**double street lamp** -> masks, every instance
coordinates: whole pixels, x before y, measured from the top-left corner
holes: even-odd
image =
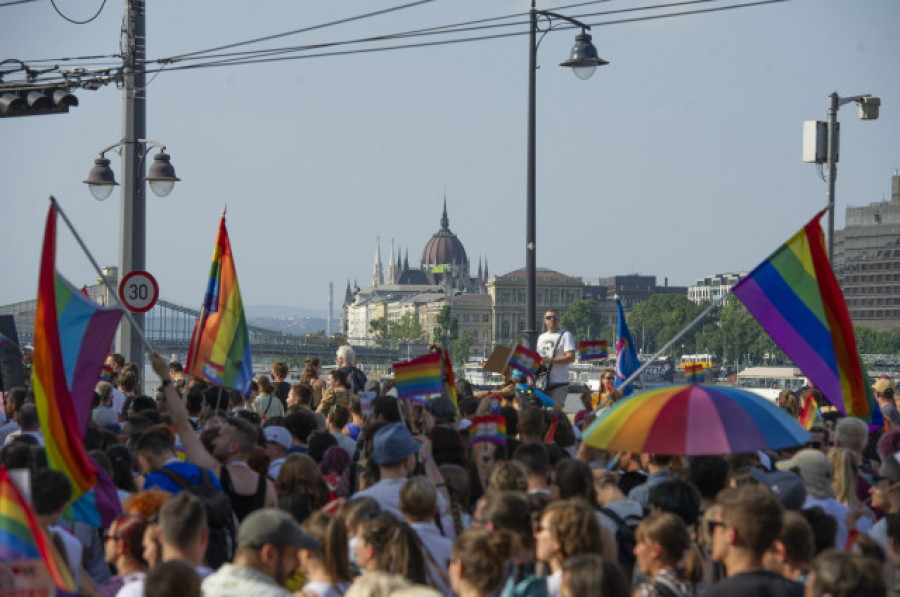
[[[536,92],[537,52],[540,43],[547,33],[563,23],[554,24],[554,20],[562,21],[581,28],[582,32],[576,36],[576,41],[569,60],[562,62],[560,66],[572,68],[574,73],[579,79],[586,80],[594,74],[596,67],[608,64],[606,60],[600,58],[589,34],[590,26],[580,21],[554,12],[537,10],[532,0],[530,15],[529,58],[529,88],[527,154],[526,259],[526,293],[525,318],[526,328],[523,332],[523,338],[527,347],[536,351],[538,334],[536,302]]]

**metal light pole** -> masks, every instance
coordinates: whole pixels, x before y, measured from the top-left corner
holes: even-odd
[[[123,30],[123,134],[120,141],[102,150],[85,182],[96,199],[105,200],[117,184],[104,153],[116,147],[121,147],[122,167],[122,184],[119,241],[119,280],[134,270],[144,270],[146,261],[146,207],[145,180],[150,182],[151,190],[160,197],[168,195],[177,179],[163,145],[146,139],[146,82],[144,62],[145,54],[145,0],[126,0]],[[127,362],[135,362],[142,371],[144,359],[143,345],[140,338],[144,328],[144,313],[134,312],[132,316],[137,333],[127,321],[120,324],[115,345]],[[162,151],[155,155],[148,176],[144,177],[144,160],[149,150],[147,145],[159,147]]]
[[[829,96],[829,104],[826,127],[827,133],[826,176],[826,204],[828,208],[828,221],[826,242],[829,262],[833,263],[834,214],[835,208],[835,184],[837,173],[837,169],[839,138],[839,128],[837,120],[837,112],[842,105],[852,102],[856,102],[859,108],[859,118],[863,120],[873,120],[878,118],[881,99],[868,94],[845,97],[841,97],[834,91]]]
[[[530,15],[529,56],[528,126],[527,141],[526,267],[525,316],[526,327],[523,331],[523,339],[527,347],[532,350],[536,349],[538,333],[536,294],[536,88],[537,54],[538,47],[544,36],[555,27],[553,20],[558,19],[581,27],[582,33],[578,35],[569,60],[559,65],[571,68],[580,79],[591,78],[597,66],[609,64],[599,57],[596,49],[591,42],[591,36],[586,33],[590,26],[577,20],[557,13],[537,10],[532,0]],[[539,17],[544,17],[547,23],[545,28],[539,27]],[[541,37],[536,36],[540,30]]]

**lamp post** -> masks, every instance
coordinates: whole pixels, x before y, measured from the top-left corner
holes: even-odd
[[[841,97],[834,91],[829,96],[828,116],[826,126],[827,134],[826,177],[826,203],[828,210],[827,247],[829,262],[833,264],[833,238],[834,234],[835,186],[837,171],[839,136],[839,128],[837,120],[837,113],[841,105],[856,101],[859,109],[859,118],[863,120],[873,120],[878,118],[881,99],[868,94],[845,97]]]
[[[120,223],[120,243],[119,280],[132,271],[145,269],[146,226],[144,181],[148,182],[154,194],[162,198],[169,194],[178,178],[163,145],[151,140],[139,138],[130,140],[124,139],[103,149],[85,181],[94,197],[101,201],[107,199],[118,184],[110,167],[110,160],[105,157],[106,152],[118,147],[122,148],[123,173],[122,198],[122,209]],[[128,322],[121,324],[117,336],[117,347],[127,361],[137,363],[140,367],[143,362],[143,348],[138,334],[134,334]],[[151,146],[161,149],[155,155],[146,177],[143,176],[145,158]],[[144,313],[132,313],[135,324],[143,331]]]
[[[608,62],[600,58],[595,47],[591,42],[591,36],[585,32],[591,27],[575,19],[553,12],[537,10],[532,0],[530,15],[529,58],[529,78],[527,156],[526,254],[525,329],[523,333],[524,342],[529,349],[536,350],[538,337],[536,299],[536,96],[537,51],[540,42],[549,31],[555,28],[554,19],[565,21],[582,28],[582,33],[576,36],[576,42],[569,59],[559,65],[572,68],[577,77],[584,80],[591,77],[598,66],[606,65]],[[546,20],[545,26],[541,27],[540,16]]]

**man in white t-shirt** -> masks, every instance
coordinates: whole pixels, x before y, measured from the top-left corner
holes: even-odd
[[[544,320],[548,330],[539,336],[537,344],[537,351],[542,357],[541,364],[550,368],[549,375],[549,383],[545,393],[553,399],[555,409],[562,411],[568,393],[569,373],[569,364],[575,361],[576,355],[576,349],[572,333],[560,329],[560,318],[559,313],[554,307],[546,310]]]

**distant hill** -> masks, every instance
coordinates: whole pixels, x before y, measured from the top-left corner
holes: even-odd
[[[315,333],[325,330],[327,325],[326,312],[321,310],[275,305],[266,305],[262,306],[250,306],[244,307],[248,323],[269,329],[295,335],[304,335],[308,333]],[[333,322],[333,326],[339,326],[339,322]]]
[[[324,321],[328,318],[326,309],[310,309],[306,308],[280,305],[255,305],[253,306],[245,306],[245,313],[248,318],[280,318],[284,317],[305,318],[319,318]]]

